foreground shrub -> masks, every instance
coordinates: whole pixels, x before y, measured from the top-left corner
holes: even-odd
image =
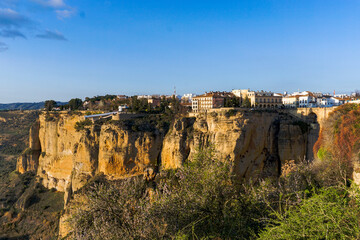
[[[332,187],[323,190],[309,198],[304,200],[299,206],[289,208],[282,213],[274,212],[275,217],[261,234],[259,239],[359,239],[360,235],[359,218],[360,220],[360,206],[356,198],[358,194],[351,196],[347,190],[339,188]]]
[[[145,195],[145,184],[141,179],[133,178],[118,183],[108,184],[104,183],[96,184],[88,187],[79,201],[72,206],[74,214],[70,221],[73,227],[72,235],[73,239],[146,239],[147,233],[143,227],[144,223],[146,223],[147,211],[148,206],[146,201],[148,200]]]
[[[245,239],[255,238],[257,233],[263,228],[263,224],[260,220],[266,212],[265,205],[240,190],[240,185],[235,185],[231,162],[227,160],[221,161],[216,158],[212,147],[198,153],[198,154],[182,168],[174,171],[162,172],[156,181],[157,186],[155,190],[151,184],[142,179],[134,178],[111,184],[97,184],[91,187],[82,195],[83,199],[78,206],[74,206],[74,210],[78,208],[72,218],[73,234],[74,239],[171,239],[175,238],[188,239],[198,238]]]
[[[153,205],[152,214],[156,219],[164,219],[165,237],[170,238],[174,236],[189,238],[195,238],[218,237],[222,239],[248,239],[254,237],[262,226],[261,222],[256,220],[261,218],[265,212],[264,205],[244,193],[234,182],[234,177],[232,174],[232,163],[228,160],[221,160],[216,159],[214,150],[210,147],[205,151],[200,151],[193,160],[177,171],[173,177],[167,177],[160,183],[158,188],[161,194],[158,194]]]

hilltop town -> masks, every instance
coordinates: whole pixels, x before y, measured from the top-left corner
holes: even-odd
[[[180,108],[185,112],[201,113],[211,109],[230,107],[265,109],[282,108],[312,108],[341,106],[346,103],[360,103],[360,93],[357,91],[349,95],[345,94],[334,94],[307,91],[288,93],[277,93],[269,91],[255,91],[248,89],[235,89],[229,92],[223,91],[211,91],[198,95],[189,93],[182,96],[174,94],[172,95],[138,95],[134,96],[116,95],[97,96],[92,98],[86,98],[84,102],[77,98],[80,102],[76,108],[80,108],[84,110],[103,110],[125,112],[140,112],[163,111],[167,107],[176,107]],[[54,110],[60,110],[68,108],[73,110],[74,107],[67,105],[54,108]]]

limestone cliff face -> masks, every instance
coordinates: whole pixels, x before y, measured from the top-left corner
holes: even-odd
[[[120,177],[143,173],[146,168],[151,167],[155,167],[158,157],[160,153],[163,139],[162,135],[157,131],[153,132],[139,131],[131,131],[123,129],[112,124],[110,124],[101,126],[101,133],[99,139],[99,155],[98,157],[99,171],[103,173],[111,179],[115,179]]]
[[[38,167],[38,162],[41,151],[41,147],[39,139],[39,134],[40,122],[41,121],[37,120],[30,129],[29,138],[29,148],[25,150],[23,154],[18,158],[17,165],[17,171],[21,173],[23,173],[29,171],[36,171]]]
[[[281,165],[286,160],[294,159],[295,160],[307,158],[312,160],[312,146],[317,139],[318,129],[318,125],[315,124],[311,125],[303,122],[299,122],[291,116],[274,112],[257,111],[251,112],[240,112],[231,117],[225,112],[220,112],[200,115],[193,119],[185,118],[179,119],[175,122],[173,127],[165,137],[163,147],[161,158],[162,166],[166,168],[175,168],[180,166],[189,157],[190,159],[198,147],[209,143],[213,144],[220,158],[229,158],[234,161],[235,169],[235,173],[240,177],[244,177],[248,178],[252,176],[256,173],[275,175],[279,173]]]
[[[193,157],[199,147],[212,143],[220,158],[229,158],[234,161],[234,171],[240,177],[249,178],[255,174],[278,175],[282,163],[286,160],[295,159],[312,158],[312,145],[316,141],[318,132],[318,125],[304,123],[286,114],[278,112],[256,111],[244,111],[231,114],[225,110],[206,114],[201,114],[194,117],[182,117],[175,120],[166,134],[157,128],[153,128],[145,130],[132,129],[121,124],[111,123],[95,124],[79,131],[75,131],[75,123],[83,120],[83,116],[62,113],[52,116],[41,114],[38,121],[30,131],[30,151],[19,158],[18,163],[19,172],[36,171],[44,186],[66,192],[65,198],[69,198],[72,192],[77,190],[86,184],[89,179],[98,173],[102,173],[110,180],[144,173],[147,169],[159,166],[164,169],[176,168],[181,166],[185,160]]]
[[[31,151],[27,151],[18,160],[18,172],[32,171],[36,171],[43,185],[48,188],[54,188],[60,191],[66,192],[65,198],[68,198],[70,193],[77,190],[86,184],[88,180],[96,174],[102,172],[110,179],[122,178],[133,175],[142,174],[149,167],[154,168],[159,158],[164,134],[157,131],[134,131],[123,126],[109,123],[101,125],[96,124],[79,131],[75,131],[75,124],[80,121],[84,120],[84,116],[66,114],[62,113],[54,116],[44,114],[40,115],[37,125],[31,129],[30,136],[30,145]]]

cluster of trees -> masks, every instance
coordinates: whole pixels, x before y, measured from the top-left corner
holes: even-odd
[[[61,110],[89,110],[112,111],[116,111],[120,105],[128,105],[129,111],[134,112],[159,113],[168,113],[175,114],[185,112],[180,103],[180,100],[174,96],[171,98],[166,98],[164,95],[160,100],[160,105],[155,107],[148,103],[148,99],[143,98],[139,99],[136,95],[126,99],[120,99],[115,95],[107,95],[103,96],[96,96],[92,98],[86,97],[84,102],[78,98],[71,99],[67,104],[59,105],[53,100],[49,100],[45,101],[45,111],[51,111],[58,107]]]
[[[246,96],[244,99],[237,97],[230,97],[226,98],[224,103],[224,107],[238,107],[247,108],[251,108],[251,103],[250,99]]]
[[[160,105],[155,107],[150,104],[147,99],[143,98],[139,99],[136,95],[129,98],[124,99],[120,99],[115,95],[107,95],[103,96],[95,96],[91,98],[86,97],[84,102],[78,98],[71,99],[67,104],[58,105],[56,101],[52,100],[47,100],[44,107],[46,111],[51,111],[58,107],[61,110],[88,110],[111,111],[116,111],[120,105],[127,105],[130,112],[162,113],[169,113],[173,114],[184,113],[188,111],[188,110],[180,104],[180,100],[174,96],[170,98],[164,96],[160,98]],[[251,102],[247,97],[243,99],[236,97],[225,98],[224,107],[236,107],[251,108]]]
[[[251,101],[250,100],[247,96],[243,99],[241,107],[246,108],[251,108]]]
[[[237,97],[227,97],[229,98],[225,98],[224,107],[240,107],[241,98]]]
[[[59,105],[58,105],[56,101],[52,100],[49,100],[45,101],[44,106],[45,110],[47,111],[51,111],[55,109],[55,108],[59,108],[61,110],[82,110],[83,108],[83,102],[82,100],[78,98],[73,98],[75,99],[71,99],[67,104]]]
[[[176,114],[181,112],[184,110],[180,104],[180,100],[174,96],[170,98],[166,98],[164,95],[160,100],[160,104],[159,106],[155,106],[154,108],[149,104],[147,99],[138,99],[137,96],[132,96],[134,97],[131,97],[130,105],[131,111],[136,112],[142,112],[163,113],[169,113]]]
[[[110,95],[108,94],[104,96],[95,96],[91,98],[90,97],[86,97],[85,100],[86,101],[92,102],[94,103],[100,101],[104,101],[113,100],[117,99],[117,95]]]

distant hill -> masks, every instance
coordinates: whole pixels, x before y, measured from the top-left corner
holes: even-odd
[[[0,104],[0,110],[36,110],[44,108],[44,102],[37,102],[33,103],[14,103],[4,104]],[[58,105],[62,105],[67,104],[66,102],[57,102]]]

